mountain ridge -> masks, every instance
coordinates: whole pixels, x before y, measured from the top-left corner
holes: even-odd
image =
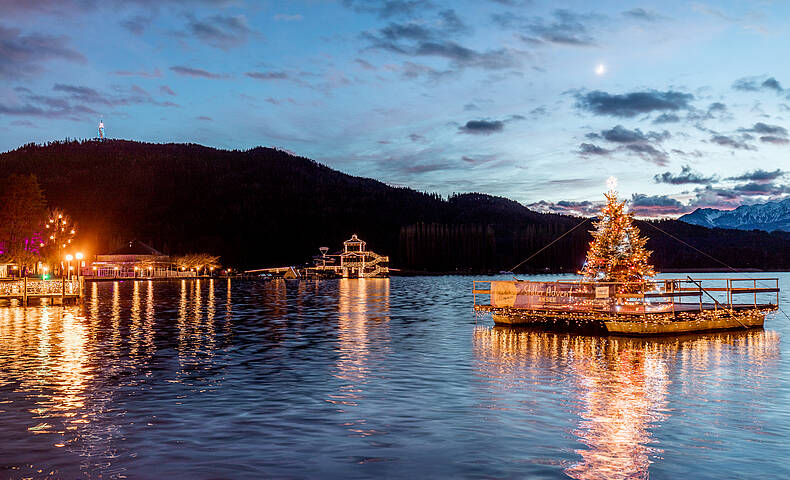
[[[780,231],[790,232],[790,198],[781,201],[739,206],[733,210],[724,210],[709,208],[699,208],[688,214],[682,216],[677,220],[710,228],[719,228],[745,230]]]
[[[392,266],[417,271],[470,273],[509,270],[586,219],[533,211],[513,200],[480,193],[466,193],[447,197],[389,185],[374,179],[350,176],[315,161],[277,149],[258,147],[247,150],[225,150],[194,144],[157,144],[121,140],[52,142],[45,145],[29,144],[0,155],[0,173],[36,175],[50,205],[60,207],[80,224],[78,241],[85,252],[104,253],[131,239],[138,239],[167,254],[205,252],[220,255],[225,266],[256,268],[281,265],[297,265],[309,260],[322,245],[335,249],[354,233],[367,242],[370,249],[390,257]],[[790,234],[711,229],[672,220],[652,221],[655,226],[738,268],[790,268]],[[577,271],[582,265],[590,238],[587,227],[575,229],[521,267],[519,271]],[[712,268],[720,265],[645,225],[652,222],[637,221],[641,229],[653,237],[647,243],[657,268]]]

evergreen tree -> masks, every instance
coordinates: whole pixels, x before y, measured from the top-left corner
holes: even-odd
[[[596,230],[590,232],[594,239],[590,242],[585,265],[581,273],[590,281],[613,282],[623,283],[627,282],[642,283],[646,277],[651,277],[655,275],[653,266],[648,263],[648,259],[652,252],[645,249],[647,238],[640,236],[640,232],[633,222],[633,215],[627,212],[626,201],[618,201],[616,192],[612,189],[605,195],[607,202],[601,211],[600,218],[594,225]],[[619,289],[623,291],[631,291],[640,289],[635,285]]]
[[[42,191],[35,175],[10,175],[3,179],[3,188],[0,192],[0,241],[5,258],[20,264],[24,267],[31,267],[35,264],[40,243],[40,232],[46,212],[45,208],[46,202]]]

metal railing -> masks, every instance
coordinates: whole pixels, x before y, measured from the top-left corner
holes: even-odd
[[[669,312],[710,309],[761,308],[775,308],[779,302],[779,278],[738,279],[728,278],[687,279],[658,279],[641,282],[622,283],[610,282],[559,281],[549,282],[481,280],[473,280],[473,298],[475,306],[514,308],[541,310],[587,311],[613,311],[627,313]],[[751,295],[748,303],[735,303],[736,295],[740,300],[743,295]],[[488,304],[479,302],[480,296],[489,300]]]
[[[74,278],[70,280],[62,279],[43,280],[37,279],[21,278],[23,279],[5,280],[0,280],[0,298],[33,297],[74,296],[81,296],[80,279]]]

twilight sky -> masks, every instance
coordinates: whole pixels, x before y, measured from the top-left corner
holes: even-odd
[[[245,149],[260,145],[286,149],[351,174],[440,194],[475,191],[508,197],[537,209],[586,213],[602,198],[607,176],[618,176],[621,195],[632,199],[632,208],[640,215],[679,215],[702,205],[723,208],[790,197],[790,63],[786,62],[790,35],[790,3],[769,1],[739,2],[547,2],[536,0],[417,1],[315,0],[297,1],[207,0],[0,0],[0,151],[31,142],[94,137],[99,117],[104,119],[107,137],[156,142],[193,142],[223,148]]]

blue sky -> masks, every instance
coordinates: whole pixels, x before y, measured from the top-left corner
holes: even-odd
[[[790,5],[783,2],[551,2],[511,0],[426,2],[408,0],[358,1],[135,0],[0,0],[0,149],[9,150],[26,143],[95,136],[98,120],[103,117],[108,137],[155,142],[193,142],[223,148],[246,149],[259,145],[279,147],[313,159],[350,174],[375,178],[390,184],[445,194],[475,191],[508,197],[536,209],[587,214],[596,208],[608,176],[618,176],[619,189],[639,215],[676,215],[706,206],[727,208],[788,197],[790,82],[785,46],[790,41]]]

